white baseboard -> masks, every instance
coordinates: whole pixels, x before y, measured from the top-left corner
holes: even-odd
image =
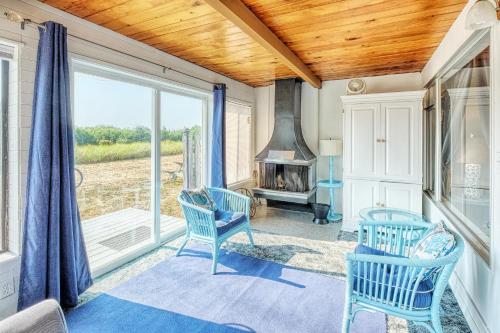
[[[470,328],[473,333],[492,333],[488,328],[486,323],[477,309],[472,299],[467,292],[462,282],[455,271],[451,277],[449,283],[452,290],[457,300],[467,322]]]

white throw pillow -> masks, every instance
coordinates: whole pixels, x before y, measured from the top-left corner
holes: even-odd
[[[419,259],[423,260],[426,259],[435,259],[444,256],[448,254],[452,251],[456,244],[454,235],[445,229],[442,223],[440,223],[428,233],[424,235],[422,239],[418,242],[411,253],[410,258]]]

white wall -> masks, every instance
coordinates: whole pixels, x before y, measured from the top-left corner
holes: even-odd
[[[15,290],[18,290],[19,258],[21,233],[20,228],[23,216],[31,117],[36,61],[36,51],[38,43],[38,30],[28,27],[22,31],[19,25],[6,20],[2,14],[0,18],[0,40],[17,42],[23,45],[19,47],[18,66],[12,68],[11,73],[15,78],[14,87],[10,96],[9,121],[9,205],[8,209],[9,229],[9,254],[0,254],[0,283],[15,278]],[[69,33],[134,55],[190,74],[208,81],[226,83],[228,88],[227,97],[254,105],[254,88],[190,63],[118,34],[65,13],[34,0],[1,0],[0,9],[2,13],[7,9],[15,10],[27,18],[40,22],[51,20],[66,25]],[[69,52],[112,64],[121,66],[206,91],[212,91],[211,84],[170,71],[163,73],[160,67],[106,49],[70,36],[68,40]],[[17,293],[0,301],[0,319],[16,311]]]
[[[302,128],[306,142],[313,152],[317,155],[319,139],[338,138],[343,138],[342,127],[343,120],[341,96],[345,95],[346,87],[348,80],[334,80],[332,81],[323,81],[321,90],[314,88],[307,83],[302,83]],[[256,153],[264,148],[272,134],[274,123],[274,85],[255,89],[256,103]],[[418,90],[422,88],[420,72],[405,74],[370,77],[363,78],[367,84],[368,93],[376,93]],[[318,179],[325,179],[329,177],[328,161],[327,157],[318,156],[317,173]],[[335,161],[335,178],[342,179],[342,160],[338,157]],[[342,190],[335,192],[335,205],[338,212],[342,211]],[[318,202],[328,203],[328,194],[323,190],[318,190]]]
[[[492,186],[492,196],[491,201],[493,206],[491,222],[492,228],[491,238],[490,263],[486,263],[466,241],[464,256],[459,262],[453,275],[450,284],[469,323],[473,332],[500,332],[500,321],[498,299],[500,295],[500,207],[499,203],[500,189],[500,96],[498,88],[500,81],[500,27],[498,23],[492,30],[493,43],[490,53],[490,59],[493,70],[492,81],[492,91],[496,93],[491,96],[492,108],[492,128],[493,138],[492,147],[493,159]],[[465,8],[453,25],[438,48],[422,71],[422,83],[425,84],[431,80],[462,46],[473,33],[465,28],[465,16],[468,9],[476,1],[470,0]],[[433,222],[444,221],[450,228],[454,229],[452,224],[440,210],[439,205],[427,196],[424,196],[423,206],[424,212]]]

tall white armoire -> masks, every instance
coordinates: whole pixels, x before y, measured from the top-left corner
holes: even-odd
[[[422,209],[422,135],[423,101],[425,91],[404,92],[343,96],[344,119],[343,178],[344,183],[343,196],[343,229],[350,231],[358,230],[359,212],[363,209],[369,207],[381,208],[386,207],[403,209],[421,213]]]

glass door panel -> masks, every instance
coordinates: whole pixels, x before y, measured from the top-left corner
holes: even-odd
[[[201,186],[203,179],[203,135],[202,131],[203,125],[203,111],[206,103],[202,99],[170,92],[162,91],[160,97],[160,119],[161,138],[160,149],[161,153],[160,172],[161,185],[160,192],[160,235],[165,236],[179,231],[179,225],[184,226],[182,211],[177,201],[177,197],[183,188],[195,188]]]
[[[92,270],[101,269],[110,263],[130,254],[144,246],[153,242],[153,221],[151,193],[152,170],[151,151],[151,134],[154,105],[154,89],[139,85],[75,71],[74,76],[75,169],[77,196],[88,255]]]

